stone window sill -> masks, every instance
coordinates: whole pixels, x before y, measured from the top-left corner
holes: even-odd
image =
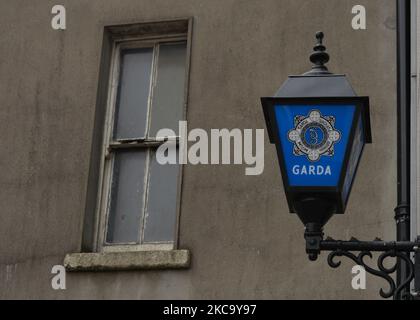
[[[190,268],[190,252],[187,250],[172,250],[168,251],[150,251],[128,252],[102,253],[78,253],[65,255],[64,265],[67,271],[72,272],[110,271],[150,270],[186,269]]]

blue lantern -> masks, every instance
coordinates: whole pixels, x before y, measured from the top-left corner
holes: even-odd
[[[270,140],[276,146],[284,184],[290,211],[298,214],[303,223],[315,230],[321,230],[333,214],[344,214],[357,170],[365,145],[372,142],[369,111],[369,98],[356,95],[345,75],[337,75],[330,73],[324,64],[330,60],[322,41],[324,36],[320,31],[317,35],[318,42],[311,57],[314,66],[311,71],[301,76],[290,76],[274,98],[262,98],[263,108]]]

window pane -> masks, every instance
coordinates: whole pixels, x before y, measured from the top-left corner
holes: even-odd
[[[179,165],[160,165],[156,160],[155,154],[153,152],[151,159],[149,183],[148,202],[146,211],[146,215],[144,237],[144,242],[148,243],[157,242],[173,242],[175,238],[175,230],[177,206],[177,195],[178,185]]]
[[[132,50],[122,50],[121,55],[120,81],[117,100],[114,139],[123,139],[144,138],[146,129],[147,119],[147,112],[150,87],[151,72],[153,56],[153,48],[144,48]]]
[[[140,238],[140,231],[141,219],[143,211],[143,202],[147,151],[118,151],[115,155],[111,188],[111,201],[108,222],[107,243],[138,243]]]
[[[158,63],[157,78],[156,87],[154,88],[152,110],[150,137],[155,137],[158,131],[165,128],[172,129],[178,133],[178,122],[183,119],[185,79],[186,55],[186,43],[174,44],[160,45]]]

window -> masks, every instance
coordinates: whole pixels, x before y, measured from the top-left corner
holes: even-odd
[[[97,249],[101,251],[139,250],[150,248],[173,249],[175,244],[181,174],[180,165],[158,165],[155,155],[157,148],[164,142],[156,137],[158,130],[166,128],[178,131],[178,122],[185,118],[187,71],[187,35],[178,34],[173,36],[161,35],[141,39],[119,40],[114,41],[111,60],[110,80],[102,155],[99,185],[97,212],[98,219],[97,242]]]

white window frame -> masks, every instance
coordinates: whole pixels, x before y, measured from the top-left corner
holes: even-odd
[[[111,155],[110,148],[117,149],[123,146],[119,143],[111,143],[113,134],[117,97],[120,75],[121,50],[126,49],[135,48],[154,47],[153,55],[148,108],[147,120],[148,127],[146,133],[150,128],[150,108],[153,98],[153,88],[156,82],[159,50],[159,44],[166,44],[186,42],[186,57],[184,97],[184,104],[182,120],[186,119],[186,111],[188,95],[189,75],[191,43],[191,25],[188,32],[183,34],[177,34],[153,36],[131,37],[121,37],[113,40],[111,60],[111,66],[108,89],[107,106],[101,155],[100,173],[98,187],[96,211],[96,225],[94,237],[96,251],[101,252],[122,252],[139,251],[162,250],[173,250],[177,249],[178,243],[178,236],[183,169],[183,165],[179,165],[176,210],[175,237],[172,242],[168,242],[139,244],[130,243],[124,244],[105,244],[107,231],[110,199],[110,191],[113,165],[114,159],[111,159]],[[165,142],[160,139],[159,141],[155,138],[150,138],[143,141],[134,141],[130,144],[130,148],[146,148],[157,147]],[[150,157],[148,157],[146,164],[146,174],[145,185],[147,186],[149,182],[149,167]],[[144,228],[144,216],[142,216],[139,228]],[[145,187],[144,196],[146,198],[147,190]],[[127,150],[127,144],[123,147]],[[142,237],[145,235],[142,229]]]

